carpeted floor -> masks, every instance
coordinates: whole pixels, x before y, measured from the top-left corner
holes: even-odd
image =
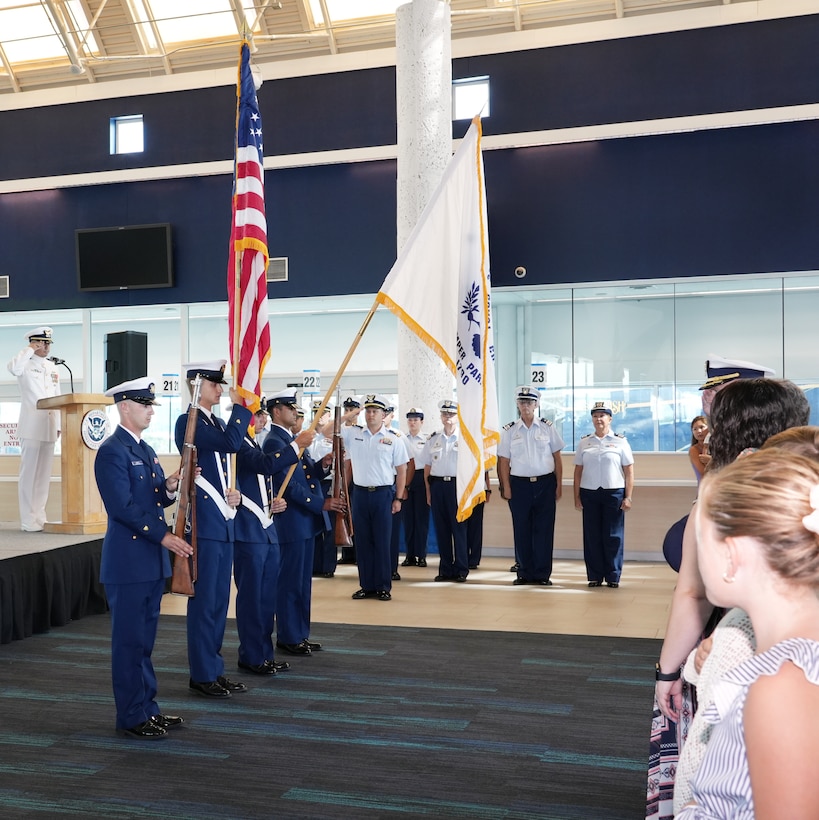
[[[652,666],[660,647],[655,640],[317,624],[311,636],[326,648],[308,658],[288,658],[293,669],[272,679],[237,673],[235,631],[230,621],[224,653],[229,676],[249,684],[249,691],[219,703],[188,694],[184,618],[163,617],[154,660],[160,683],[160,705],[166,713],[183,715],[187,724],[156,743],[117,737],[109,678],[108,615],[96,615],[45,634],[0,647],[0,816],[11,818],[376,818],[555,818],[561,820],[631,820],[644,816],[646,766],[653,686]]]

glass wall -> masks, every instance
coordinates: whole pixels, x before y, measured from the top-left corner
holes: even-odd
[[[815,354],[819,305],[819,272],[776,276],[750,276],[564,287],[496,289],[493,294],[498,396],[502,424],[515,418],[514,389],[519,384],[533,384],[542,389],[541,414],[555,423],[570,451],[581,437],[591,432],[589,409],[594,401],[609,400],[614,410],[613,429],[627,436],[634,450],[671,452],[688,448],[690,420],[701,411],[699,387],[705,379],[705,361],[711,354],[762,363],[805,388],[819,423],[819,363]],[[26,332],[43,323],[54,328],[53,354],[61,359],[62,391],[102,393],[113,378],[107,347],[108,334],[138,330],[148,335],[148,374],[155,378],[161,403],[146,437],[159,452],[173,452],[173,424],[189,397],[179,394],[182,363],[227,358],[227,303],[0,313],[0,341],[8,359],[26,344]],[[269,301],[272,352],[263,383],[265,394],[303,383],[306,370],[320,374],[323,395],[374,303],[372,295]],[[340,383],[336,398],[378,391],[398,401],[396,417],[402,419],[397,387],[396,318],[383,308],[375,313]],[[19,411],[17,382],[6,369],[0,380],[0,453],[17,453],[13,434]],[[313,396],[305,395],[301,403],[308,410]]]

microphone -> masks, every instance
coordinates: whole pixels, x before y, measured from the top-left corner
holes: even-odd
[[[49,358],[47,359],[56,365],[63,365],[65,364],[65,360],[54,356],[50,357],[47,357]]]

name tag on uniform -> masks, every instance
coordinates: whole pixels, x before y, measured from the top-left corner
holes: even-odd
[[[133,460],[135,461],[131,461],[131,466],[143,466],[144,462],[141,460]]]

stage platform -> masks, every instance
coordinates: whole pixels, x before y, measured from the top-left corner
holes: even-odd
[[[98,614],[108,610],[103,588],[98,579],[102,544],[101,537],[47,533],[28,533],[20,531],[19,524],[0,524],[0,644],[22,639],[91,614]]]

